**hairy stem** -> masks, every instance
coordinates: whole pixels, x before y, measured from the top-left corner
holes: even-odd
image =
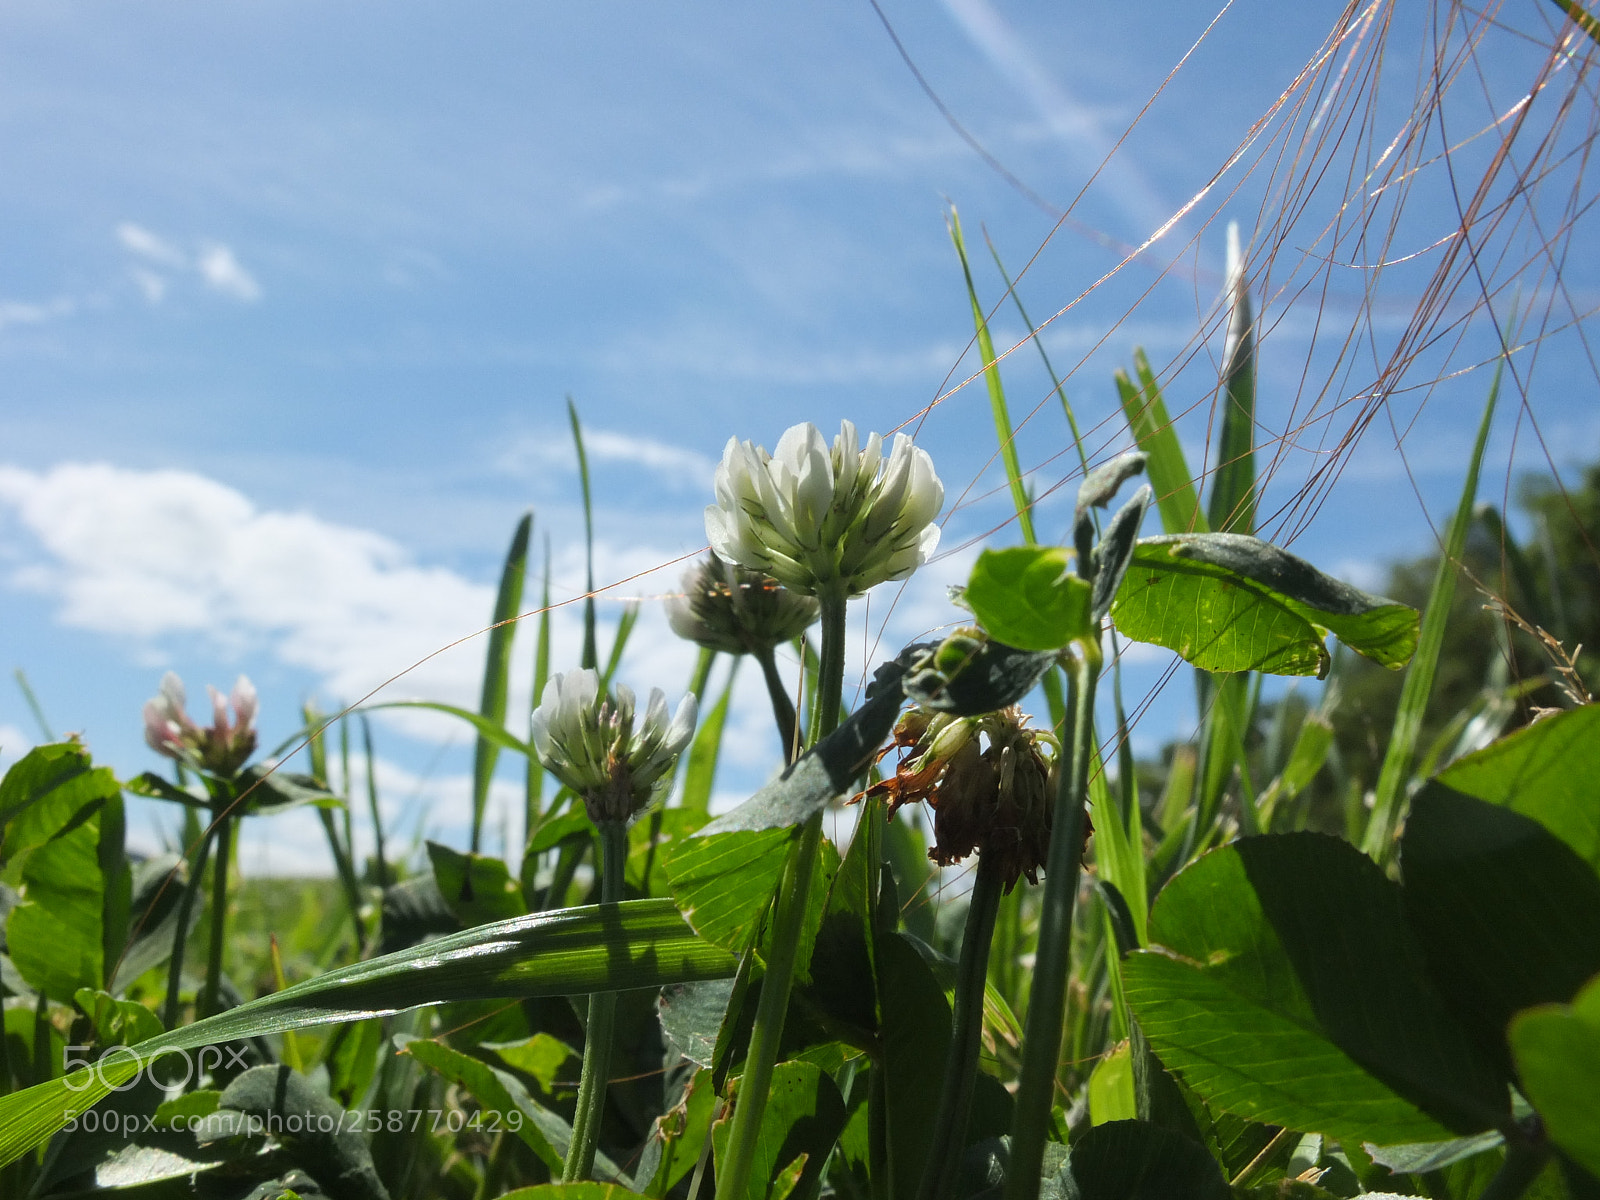
[[[572,1139],[564,1166],[561,1182],[575,1182],[587,1179],[592,1171],[601,1120],[605,1104],[615,1019],[616,992],[591,993],[585,1033],[584,1055],[574,1118]],[[620,821],[603,821],[598,825],[602,850],[601,901],[603,905],[614,904],[622,900],[626,857],[626,825]]]
[[[726,1162],[717,1179],[717,1200],[741,1200],[746,1194],[788,1006],[801,931],[821,839],[822,810],[817,811],[803,825],[779,886],[770,952],[733,1117]],[[809,740],[813,745],[837,726],[842,692],[845,640],[846,596],[838,590],[821,596],[822,633],[818,684]]]
[[[981,1043],[984,999],[989,953],[1004,885],[997,855],[985,855],[980,848],[978,866],[968,908],[955,989],[951,1037],[947,1054],[942,1095],[931,1143],[932,1153],[925,1166],[917,1200],[949,1200],[958,1181],[960,1161],[966,1142],[966,1135]]]
[[[1063,1029],[1073,911],[1080,878],[1087,783],[1093,748],[1093,702],[1101,661],[1098,641],[1083,640],[1071,665],[1072,739],[1060,771],[1041,908],[1037,956],[1025,1024],[1023,1061],[1013,1116],[1010,1165],[1005,1189],[1005,1200],[1035,1200],[1039,1190],[1044,1148],[1048,1133]]]

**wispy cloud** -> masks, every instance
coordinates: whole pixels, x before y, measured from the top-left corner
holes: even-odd
[[[172,276],[196,278],[206,289],[243,303],[253,303],[261,298],[262,290],[257,280],[242,264],[232,248],[218,241],[201,241],[192,254],[177,243],[135,223],[124,221],[116,227],[115,234],[119,243],[136,261],[129,266],[129,273],[149,304],[160,303],[167,295]]]
[[[0,301],[0,330],[16,325],[38,325],[60,317],[72,315],[77,309],[76,303],[69,298],[60,298],[43,303],[35,303],[12,301]]]
[[[610,462],[635,465],[649,470],[679,488],[709,490],[715,464],[702,453],[661,441],[612,431],[586,428],[583,433],[585,452],[591,462]],[[528,434],[516,438],[502,451],[498,459],[500,469],[509,473],[520,473],[534,466],[577,471],[575,448],[567,435]]]
[[[1113,200],[1136,222],[1138,235],[1148,234],[1171,214],[1141,169],[1127,158],[1126,152],[1112,159],[1115,140],[1104,127],[1100,113],[1077,97],[1047,69],[1030,47],[989,0],[944,0],[945,6],[974,47],[990,61],[999,75],[1017,89],[1071,154],[1083,180],[1100,169],[1099,182],[1112,193]]]

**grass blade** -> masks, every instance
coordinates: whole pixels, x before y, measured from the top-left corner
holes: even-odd
[[[351,858],[349,845],[341,838],[334,812],[317,805],[316,810],[324,831],[348,905],[356,939],[358,957],[364,957],[366,952],[366,932],[361,916],[361,890]],[[329,780],[325,736],[327,721],[309,702],[302,709],[305,724],[312,731],[307,741],[312,775],[324,781]],[[349,806],[348,786],[346,786],[345,809]]]
[[[741,658],[734,656],[722,695],[702,720],[686,757],[681,807],[707,815],[722,739]]]
[[[1208,520],[1212,530],[1254,534],[1256,505],[1253,437],[1255,418],[1256,378],[1252,307],[1238,242],[1237,223],[1229,223],[1226,295],[1230,297],[1230,312],[1223,359],[1222,394],[1223,412],[1208,507]]]
[[[528,745],[532,746],[531,723],[533,713],[541,702],[543,692],[549,677],[551,648],[550,614],[551,600],[551,556],[549,538],[545,538],[545,567],[540,606],[529,714],[530,726]],[[538,754],[526,753],[525,847],[540,822],[544,768]]]
[[[374,842],[374,862],[377,882],[380,887],[386,887],[392,882],[385,858],[384,836],[376,778],[376,759],[370,721],[364,711],[361,715],[361,725],[366,763],[366,781],[370,815],[373,824]]]
[[[567,402],[568,412],[578,460],[585,521],[586,569],[586,588],[584,612],[585,633],[580,667],[597,670],[598,656],[596,633],[596,612],[594,594],[593,549],[593,516],[590,477],[580,423],[574,403],[569,395]]]
[[[447,1001],[570,995],[601,990],[655,988],[674,983],[731,977],[736,965],[733,956],[695,936],[669,900],[655,899],[534,914],[475,928],[331,972],[123,1050],[91,1068],[0,1098],[0,1165],[16,1160],[131,1078],[158,1054],[331,1023],[345,1023]]]
[[[479,712],[486,722],[503,729],[505,723],[511,659],[516,630],[515,618],[521,608],[533,515],[528,511],[518,522],[503,568],[491,622],[482,686]],[[499,753],[499,744],[480,732],[475,747],[473,772],[474,786],[470,849],[474,854],[480,851],[482,827],[490,787]]]
[[[952,205],[947,214],[947,228],[961,263],[974,322],[1000,452],[1023,539],[1029,545],[1036,543],[1031,511],[1032,501],[1023,482],[1006,400],[988,324],[974,284],[957,211]]]
[[[609,692],[614,676],[621,663],[626,645],[639,620],[640,614],[640,606],[638,602],[629,602],[624,607],[605,668],[600,675],[600,687],[602,692]]]
[[[1167,412],[1159,385],[1142,350],[1135,350],[1135,371],[1140,383],[1136,385],[1122,370],[1116,371],[1115,380],[1125,417],[1140,449],[1147,455],[1146,471],[1155,490],[1164,531],[1168,533],[1209,532],[1209,523],[1200,508],[1198,496],[1173,424]]]
[[[1391,856],[1405,800],[1405,784],[1410,772],[1431,691],[1454,594],[1462,554],[1472,521],[1479,473],[1495,411],[1505,361],[1503,356],[1495,369],[1456,512],[1447,533],[1422,620],[1416,653],[1407,671],[1389,741],[1380,771],[1372,813],[1363,842],[1363,849],[1383,863]]]

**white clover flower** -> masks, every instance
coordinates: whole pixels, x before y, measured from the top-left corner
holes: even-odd
[[[706,528],[712,549],[721,557],[768,574],[795,591],[813,596],[841,587],[847,596],[859,595],[878,583],[908,578],[937,548],[940,530],[933,522],[943,504],[943,488],[928,455],[903,434],[896,434],[886,465],[883,460],[881,436],[873,432],[860,449],[854,424],[845,420],[831,450],[811,423],[793,426],[782,435],[772,455],[749,441],[729,440],[715,476],[716,504],[706,508]]]
[[[639,729],[635,730],[635,696],[629,688],[618,685],[615,701],[600,695],[598,675],[593,669],[580,669],[550,677],[531,722],[532,741],[543,765],[583,799],[593,821],[626,821],[648,803],[667,781],[673,764],[692,738],[698,711],[694,694],[685,695],[669,723],[665,697],[660,689],[652,689]]]
[[[170,670],[163,678],[156,697],[146,703],[143,710],[146,743],[159,754],[195,766],[214,775],[233,776],[248,759],[258,743],[254,723],[258,705],[256,689],[246,676],[240,674],[228,698],[208,685],[213,712],[213,726],[204,729],[196,726],[186,712],[186,691],[180,678]]]

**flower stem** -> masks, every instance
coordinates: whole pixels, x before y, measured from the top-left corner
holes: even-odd
[[[1038,1194],[1045,1141],[1049,1128],[1063,1028],[1073,910],[1080,877],[1088,774],[1092,757],[1094,692],[1101,664],[1099,642],[1084,638],[1071,665],[1072,741],[1060,771],[1041,908],[1037,955],[1025,1022],[1021,1076],[1016,1094],[1005,1200],[1035,1200]]]
[[[614,1028],[616,992],[602,992],[590,994],[582,1069],[574,1118],[572,1139],[564,1166],[562,1183],[586,1180],[592,1172],[601,1120],[605,1104]],[[626,825],[620,821],[602,821],[598,825],[602,850],[601,904],[614,904],[622,900],[626,857]]]
[[[219,807],[223,813],[215,818],[215,862],[213,867],[212,918],[206,977],[198,1014],[203,1017],[214,1015],[220,1010],[220,984],[226,940],[227,893],[234,818],[226,814],[226,806],[234,800],[230,792]]]
[[[823,812],[819,810],[806,820],[779,885],[770,951],[732,1121],[726,1160],[717,1176],[717,1200],[744,1200],[748,1186],[791,991],[799,943],[820,843]],[[822,631],[816,706],[810,721],[810,744],[814,744],[837,726],[842,695],[847,598],[841,589],[820,596]]]
[[[754,652],[763,673],[783,749],[785,764],[791,763],[798,757],[799,747],[795,708],[779,674],[773,648],[764,646]]]
[[[931,1143],[932,1153],[925,1166],[917,1200],[948,1200],[958,1181],[961,1156],[965,1148],[968,1120],[974,1092],[983,1021],[983,1008],[989,953],[1004,884],[998,855],[985,855],[980,847],[978,865],[968,908],[955,989],[951,1037],[947,1054],[942,1095]]]
[[[196,898],[202,889],[204,873],[210,852],[211,838],[207,836],[202,838],[191,866],[191,872],[181,898],[168,968],[169,980],[164,1012],[164,1023],[167,1030],[177,1027],[180,1010],[181,979],[192,912]]]

